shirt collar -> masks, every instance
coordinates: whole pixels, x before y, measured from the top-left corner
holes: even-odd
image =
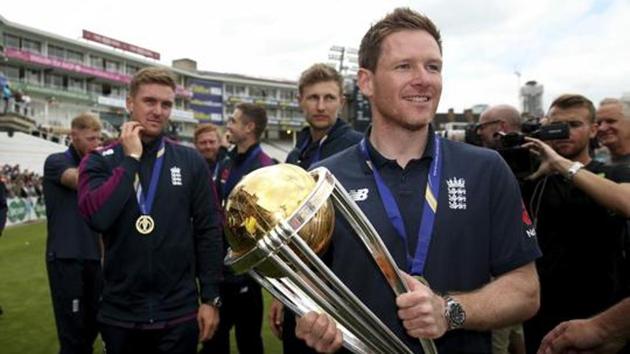
[[[241,162],[245,160],[248,156],[252,154],[252,152],[261,144],[259,143],[255,143],[246,150],[246,152],[242,153],[238,153],[236,146],[233,150],[234,156],[234,160]]]
[[[332,127],[329,128],[329,129],[324,136],[316,141],[315,142],[319,144],[324,138],[329,139],[338,131],[339,131],[344,124],[344,122],[338,116],[335,122]],[[307,128],[307,133],[304,139],[305,139],[306,143],[301,143],[306,145],[307,146],[313,143],[312,137],[311,133],[310,128]]]
[[[146,151],[146,153],[153,153],[158,148],[159,144],[162,139],[165,139],[164,135],[160,135],[154,139],[149,142],[145,143],[145,142],[142,143],[143,147],[143,155]]]
[[[366,131],[364,138],[366,141],[372,162],[377,169],[381,169],[385,165],[389,163],[398,166],[396,160],[389,159],[383,156],[372,144],[369,139],[370,134],[372,127],[371,125]],[[428,159],[433,159],[435,152],[435,139],[433,138],[435,133],[432,125],[430,123],[427,136],[427,143],[424,152],[420,159],[414,159],[410,161],[410,163],[421,160]]]

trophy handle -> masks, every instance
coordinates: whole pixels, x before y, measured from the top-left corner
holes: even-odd
[[[334,179],[334,188],[332,194],[334,204],[350,224],[364,245],[372,256],[374,260],[386,279],[396,296],[408,292],[408,289],[396,264],[374,227],[362,211],[350,196],[343,186],[327,169],[321,167],[311,171],[312,174],[319,173],[318,169],[323,169],[329,178]],[[433,341],[434,340],[421,338],[420,342],[425,354],[437,354],[437,349]],[[427,281],[422,282],[428,286]]]

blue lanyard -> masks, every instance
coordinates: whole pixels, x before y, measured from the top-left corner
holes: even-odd
[[[164,139],[162,137],[156,156],[150,180],[148,193],[146,197],[143,192],[141,181],[138,173],[136,173],[134,186],[136,191],[136,196],[139,208],[142,215],[150,215],[156,192],[164,157],[165,147]]]
[[[213,182],[217,180],[216,179],[218,175],[220,162],[218,160],[215,164],[213,173],[212,174],[212,180]]]
[[[402,241],[407,259],[407,266],[412,275],[423,275],[435,220],[440,184],[440,178],[442,166],[440,138],[434,134],[435,148],[435,155],[430,165],[425,193],[425,198],[421,222],[418,233],[418,240],[415,255],[412,259],[408,249],[407,235],[401,213],[397,203],[391,191],[385,183],[377,169],[372,162],[365,138],[360,142],[359,147],[372,171],[377,187],[380,196],[388,216],[392,224]]]
[[[328,135],[326,135],[320,139],[317,144],[318,144],[315,154],[310,160],[309,162],[309,166],[305,166],[306,169],[310,168],[310,166],[311,166],[319,161],[321,157],[321,152],[322,146],[325,140],[327,139]],[[311,139],[310,138],[305,140],[300,149],[300,159],[302,158],[311,141]]]
[[[262,150],[259,144],[250,154],[243,163],[239,166],[232,169],[222,191],[222,196],[224,200],[228,195],[234,187],[242,177],[248,166],[252,164],[254,160],[262,151]]]

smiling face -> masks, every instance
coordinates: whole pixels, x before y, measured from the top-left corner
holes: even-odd
[[[624,146],[630,144],[630,117],[624,117],[622,104],[614,103],[613,103],[600,106],[596,113],[596,117],[598,125],[598,130],[597,135],[599,140],[602,144],[610,149],[613,154],[617,153],[617,151],[625,151]]]
[[[253,139],[254,129],[254,123],[249,121],[247,117],[245,117],[243,113],[240,109],[236,108],[231,116],[228,120],[227,125],[227,130],[229,134],[228,138],[229,142],[238,145],[243,143],[249,140]]]
[[[194,143],[197,149],[202,155],[207,160],[211,161],[215,161],[220,147],[220,139],[218,131],[208,131],[198,135]]]
[[[170,86],[159,84],[142,84],[138,89],[136,93],[132,96],[128,96],[126,103],[129,111],[133,120],[139,122],[144,129],[141,135],[151,138],[158,137],[162,132],[168,122],[174,104],[175,96],[174,90]]]
[[[387,121],[409,130],[415,131],[422,129],[432,121],[438,106],[442,89],[442,56],[437,42],[428,32],[420,30],[404,30],[388,35],[382,43],[381,53],[374,72],[364,68],[359,70],[359,85],[363,94],[370,98],[374,119]]]

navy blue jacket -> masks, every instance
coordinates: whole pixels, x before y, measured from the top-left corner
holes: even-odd
[[[80,169],[79,203],[82,214],[93,228],[102,232],[105,246],[104,278],[105,284],[100,314],[102,318],[131,322],[147,322],[168,320],[189,314],[197,309],[199,292],[203,301],[218,296],[218,284],[221,280],[222,248],[222,216],[207,164],[197,151],[166,139],[164,159],[151,215],[155,221],[155,229],[150,235],[142,235],[136,230],[135,223],[140,214],[133,185],[135,175],[139,172],[143,189],[146,194],[159,143],[157,139],[151,143],[144,145],[144,152],[140,161],[124,156],[122,145],[118,144],[95,151],[83,160]]]
[[[265,152],[261,150],[258,156],[254,157],[251,163],[246,166],[244,164],[254,151],[259,145],[258,143],[253,145],[243,154],[238,154],[236,147],[228,152],[226,157],[220,162],[219,169],[219,177],[216,182],[219,195],[223,196],[222,202],[225,203],[229,194],[238,182],[249,173],[263,167],[273,165],[274,161]],[[251,282],[249,276],[245,274],[236,276],[230,267],[224,266],[223,272],[226,283],[238,283]],[[224,239],[224,244],[223,257],[227,256],[228,245],[227,240]],[[225,184],[231,176],[235,181],[234,185],[229,186]],[[233,174],[238,172],[238,176]]]
[[[285,162],[301,166],[302,168],[307,169],[314,163],[319,161],[313,161],[318,149],[320,150],[319,160],[322,160],[344,150],[349,147],[354,145],[361,140],[362,134],[356,131],[348,124],[339,118],[337,118],[336,122],[326,136],[318,141],[313,142],[311,139],[310,127],[303,128],[298,135],[296,145],[289,153]]]
[[[218,176],[216,180],[216,185],[218,193],[224,203],[227,197],[234,187],[242,178],[244,176],[257,169],[274,164],[274,162],[271,157],[261,150],[259,154],[252,161],[252,163],[247,166],[242,166],[251,155],[261,144],[257,143],[248,148],[246,152],[242,154],[238,153],[236,148],[234,148],[228,152],[225,158],[219,163],[218,170]],[[236,182],[232,185],[228,185],[227,183],[231,178]]]
[[[71,259],[100,260],[101,252],[97,232],[93,231],[82,218],[80,218],[77,195],[77,191],[61,184],[61,176],[67,169],[78,168],[81,159],[72,144],[66,152],[55,153],[48,156],[44,165],[43,189],[46,207],[47,221],[47,242],[46,253],[48,261],[56,258]]]

